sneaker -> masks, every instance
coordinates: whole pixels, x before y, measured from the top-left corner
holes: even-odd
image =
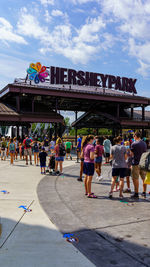
[[[32,165],[32,162],[30,162],[30,165]]]
[[[123,193],[131,193],[131,189],[127,188],[124,190],[123,189]]]
[[[70,156],[71,161],[72,160],[72,156]]]
[[[98,181],[99,177],[99,176],[97,176],[96,178]]]
[[[112,191],[115,192],[121,191],[120,190],[120,188],[116,188]]]
[[[131,199],[139,199],[139,195],[135,193],[132,195],[131,194]]]
[[[146,192],[142,192],[141,196],[145,198],[146,198]]]
[[[98,180],[101,181],[103,180],[102,174],[101,176],[99,176]]]
[[[108,196],[111,200],[113,196],[113,193],[111,192],[109,192],[109,196]]]

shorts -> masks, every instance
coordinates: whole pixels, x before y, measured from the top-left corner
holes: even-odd
[[[55,157],[55,161],[64,161],[64,157],[62,156],[57,156],[59,157]]]
[[[40,163],[40,167],[42,168],[43,166],[45,168],[46,167],[46,163]]]
[[[118,177],[122,178],[126,177],[126,168],[112,168],[112,175],[113,177],[116,176],[120,176]]]
[[[131,170],[132,169],[128,168],[126,170],[126,176],[131,176]]]
[[[16,152],[19,153],[19,148],[16,148]]]
[[[32,154],[32,149],[30,148],[28,148],[24,150],[24,155],[27,156],[27,155],[31,156]]]
[[[67,154],[70,153],[70,148],[67,148],[66,151]]]
[[[77,152],[81,152],[81,147],[77,147]]]
[[[79,159],[82,161],[80,162],[84,162],[84,158]]]
[[[6,148],[5,150],[1,150],[1,157],[6,157]]]
[[[105,153],[105,157],[108,158],[110,157],[110,153]]]
[[[146,172],[140,169],[139,166],[140,165],[133,165],[131,169],[131,175],[133,179],[139,179],[139,174],[141,176],[142,180],[145,180],[146,176]]]
[[[93,176],[94,174],[94,163],[92,163],[84,162],[83,169],[83,173],[89,176]]]
[[[95,159],[95,163],[101,163],[102,161],[102,156],[97,157]]]

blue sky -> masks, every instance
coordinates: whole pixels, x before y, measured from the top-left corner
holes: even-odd
[[[39,60],[43,65],[50,66],[56,66],[101,73],[127,77],[137,79],[136,88],[139,95],[150,97],[150,92],[149,88],[150,82],[150,29],[150,0],[51,0],[25,0],[6,0],[1,0],[0,17],[0,89],[17,78],[24,78],[26,75],[26,70],[31,62],[35,63]]]

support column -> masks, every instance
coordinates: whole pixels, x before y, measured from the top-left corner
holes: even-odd
[[[146,106],[142,105],[142,121],[146,120],[145,119],[145,107]]]
[[[15,137],[14,136],[13,131],[13,125],[11,128],[11,138]]]
[[[120,129],[120,134],[122,137],[122,126]]]
[[[32,113],[34,113],[34,96],[32,99]]]
[[[18,94],[16,97],[16,106],[17,112],[20,112],[20,96]]]
[[[19,136],[19,125],[17,125],[17,139]]]
[[[58,135],[61,139],[62,137],[62,125],[63,124],[59,123]]]
[[[133,111],[134,111],[132,106],[131,109],[131,119],[133,119]]]
[[[146,136],[145,135],[144,127],[142,127],[142,138]]]
[[[57,139],[57,123],[56,122],[54,127],[55,129],[54,135],[55,137],[55,142]]]
[[[77,128],[75,128],[75,146],[77,146]]]
[[[75,126],[75,146],[77,146],[77,128]],[[75,121],[77,121],[77,117],[78,111],[75,111]]]
[[[121,118],[120,117],[120,104],[117,104],[117,119]]]

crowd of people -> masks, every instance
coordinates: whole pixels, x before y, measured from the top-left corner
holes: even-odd
[[[31,166],[32,164],[32,156],[34,156],[34,163],[35,167],[40,165],[41,169],[41,174],[46,173],[46,166],[53,169],[53,174],[59,174],[63,172],[62,165],[64,160],[64,156],[66,155],[66,159],[70,158],[70,160],[72,160],[71,151],[72,147],[72,143],[68,140],[64,143],[61,138],[58,138],[55,143],[54,139],[53,137],[50,141],[47,134],[43,139],[43,141],[41,137],[34,137],[30,138],[29,136],[24,136],[26,137],[22,140],[19,138],[13,137],[15,138],[5,137],[1,137],[0,142],[0,152],[1,160],[6,160],[6,158],[10,157],[10,163],[12,167],[14,165],[14,161],[18,159],[18,155],[20,158],[20,160],[25,160],[26,165],[30,164]],[[49,157],[48,164],[46,163],[47,161],[47,157]],[[54,163],[49,164],[51,163],[53,158]],[[58,172],[58,168],[59,166],[59,170]]]
[[[147,185],[144,183],[146,176],[146,172],[140,169],[139,165],[140,159],[143,153],[147,151],[148,147],[148,143],[145,137],[142,141],[140,132],[136,132],[132,138],[125,138],[125,140],[120,136],[114,138],[111,142],[107,136],[103,138],[97,136],[95,137],[91,135],[83,138],[79,137],[78,140],[77,146],[81,161],[80,164],[80,176],[77,180],[82,182],[82,176],[84,173],[84,178],[85,194],[89,198],[94,198],[98,197],[91,191],[91,182],[95,171],[97,174],[97,178],[100,182],[103,178],[101,172],[102,160],[104,156],[105,160],[104,164],[110,164],[112,167],[112,179],[111,186],[109,194],[109,198],[113,197],[113,191],[119,191],[119,198],[122,199],[123,197],[123,193],[131,193],[130,181],[130,177],[132,177],[134,189],[134,192],[131,196],[132,199],[139,199],[139,177],[141,177],[143,184],[143,190],[142,195],[145,199],[146,195],[146,189]],[[124,180],[126,177],[127,187],[128,188],[124,189]]]
[[[146,198],[146,184],[144,183],[146,175],[146,171],[139,169],[139,162],[142,154],[148,150],[148,143],[146,139],[141,139],[141,135],[140,132],[135,132],[134,136],[122,138],[121,136],[114,138],[103,137],[88,135],[90,136],[78,136],[76,149],[77,155],[77,159],[80,159],[80,173],[78,181],[83,181],[82,177],[84,173],[84,179],[85,195],[89,198],[96,198],[97,196],[92,192],[91,187],[94,172],[96,172],[98,181],[102,181],[104,177],[101,175],[102,164],[111,165],[112,167],[112,180],[109,194],[109,198],[113,198],[113,191],[119,191],[119,198],[123,199],[123,193],[131,193],[131,184],[130,177],[132,177],[134,192],[131,196],[132,199],[139,199],[139,177],[141,177],[143,184],[143,189],[142,196]],[[41,174],[46,174],[46,167],[49,168],[49,172],[54,175],[59,175],[63,173],[63,163],[64,159],[68,160],[68,159],[72,160],[71,149],[72,151],[72,143],[68,140],[64,143],[60,137],[55,141],[53,137],[50,141],[47,134],[43,139],[36,137],[31,138],[27,136],[22,140],[18,138],[1,137],[0,144],[0,150],[1,160],[6,160],[6,158],[10,157],[10,163],[12,167],[15,161],[20,157],[20,160],[24,160],[26,165],[32,165],[32,156],[34,156],[34,166],[41,166]],[[127,188],[124,189],[124,179],[126,178]]]

